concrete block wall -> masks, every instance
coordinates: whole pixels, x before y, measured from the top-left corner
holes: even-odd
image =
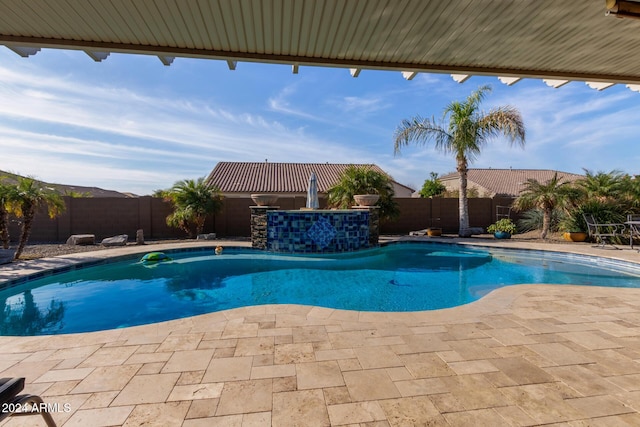
[[[64,197],[67,208],[64,213],[54,219],[49,219],[45,211],[38,212],[35,218],[30,240],[32,242],[65,242],[71,234],[95,234],[97,242],[103,238],[121,234],[128,234],[131,241],[135,239],[136,230],[143,228],[145,239],[185,238],[186,232],[166,225],[166,218],[171,212],[171,205],[160,198],[147,197],[133,198],[76,198]],[[456,233],[458,229],[458,199],[454,198],[398,198],[401,215],[395,222],[380,221],[380,234],[406,234],[411,231],[424,229],[430,227],[441,227],[446,233]],[[226,198],[221,213],[206,219],[204,233],[214,232],[220,237],[251,237],[251,216],[250,207],[255,203],[249,198]],[[495,221],[496,206],[503,206],[512,204],[511,198],[473,198],[469,200],[470,226],[486,227]],[[281,210],[295,210],[305,206],[305,196],[279,198],[277,203]],[[11,218],[10,230],[12,241],[18,241],[20,230],[15,218]],[[326,199],[320,199],[321,208],[326,207]],[[512,218],[517,221],[518,213],[512,213]]]

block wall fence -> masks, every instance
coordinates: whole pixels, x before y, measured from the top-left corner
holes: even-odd
[[[135,240],[136,230],[143,229],[145,240],[185,238],[186,234],[182,230],[167,226],[165,220],[171,212],[170,204],[161,199],[148,196],[136,198],[76,198],[64,197],[66,209],[58,218],[49,219],[44,210],[36,214],[29,242],[65,242],[71,234],[95,234],[97,241],[114,235],[127,234],[130,240]],[[441,227],[445,233],[456,233],[458,229],[458,198],[397,198],[401,214],[397,221],[380,221],[380,234],[406,234],[411,231],[432,227]],[[216,232],[219,237],[250,237],[251,206],[255,203],[249,198],[226,198],[220,213],[207,219],[204,233]],[[469,203],[470,226],[486,227],[496,220],[496,206],[506,206],[512,204],[513,198],[470,198]],[[277,204],[283,210],[298,209],[305,206],[305,197],[279,198]],[[19,224],[15,218],[10,218],[10,228],[11,240],[15,242],[19,237]],[[323,208],[326,201],[321,198],[319,207]],[[518,218],[512,214],[513,220]]]

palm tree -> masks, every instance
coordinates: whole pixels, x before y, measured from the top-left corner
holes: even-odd
[[[172,202],[174,206],[174,212],[166,218],[167,224],[184,230],[191,235],[193,225],[196,229],[196,234],[202,233],[207,215],[219,212],[222,207],[222,196],[216,187],[210,187],[205,181],[204,177],[201,177],[196,180],[190,179],[178,181],[169,190],[165,191],[160,190],[155,193],[161,195],[167,200]]]
[[[626,174],[623,180],[623,188],[624,198],[631,212],[637,212],[637,210],[640,206],[640,175],[631,176]]]
[[[625,192],[625,174],[617,170],[613,170],[607,173],[600,171],[593,173],[589,169],[584,169],[585,173],[585,177],[576,181],[576,185],[583,190],[587,199],[595,198],[601,201],[613,201],[621,199]]]
[[[333,186],[327,190],[328,200],[328,206],[345,209],[355,205],[354,195],[363,194],[378,194],[380,198],[377,204],[380,208],[380,218],[389,219],[397,217],[399,213],[398,205],[393,198],[394,194],[393,186],[391,178],[387,175],[372,169],[372,167],[349,165],[342,173],[338,182]]]
[[[19,177],[18,181],[10,201],[10,211],[17,216],[22,218],[22,225],[20,238],[18,247],[15,254],[14,258],[18,260],[28,240],[31,231],[32,225],[37,209],[42,208],[46,208],[50,218],[54,218],[61,213],[66,208],[63,200],[58,193],[42,188],[35,179]]]
[[[575,197],[575,190],[570,186],[568,182],[562,182],[556,172],[553,177],[544,183],[541,183],[534,179],[528,179],[523,189],[513,205],[516,210],[525,210],[535,208],[541,210],[543,214],[543,222],[541,236],[542,240],[546,238],[551,226],[552,216],[554,212],[557,208],[566,208]]]
[[[12,186],[0,183],[0,240],[2,241],[2,245],[3,249],[8,249],[10,244],[9,231],[9,205],[13,195],[14,191],[14,186]]]
[[[395,154],[399,153],[401,148],[413,142],[423,145],[432,140],[436,143],[434,148],[445,153],[454,155],[456,159],[456,169],[459,174],[460,187],[459,192],[459,236],[466,237],[470,236],[467,193],[467,182],[468,164],[474,160],[481,153],[481,149],[493,138],[504,135],[512,145],[516,143],[524,148],[525,140],[525,130],[521,114],[516,108],[508,106],[495,108],[486,113],[479,110],[482,101],[491,90],[491,86],[482,86],[471,94],[464,102],[453,101],[444,110],[442,124],[437,123],[434,118],[430,119],[425,119],[419,116],[406,120],[397,128],[394,135],[395,143]]]

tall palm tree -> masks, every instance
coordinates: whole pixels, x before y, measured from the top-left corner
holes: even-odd
[[[391,178],[387,175],[379,172],[367,166],[360,166],[350,165],[344,170],[336,184],[327,190],[328,201],[328,205],[332,207],[343,208],[348,208],[355,205],[354,195],[361,194],[378,194],[380,198],[377,204],[380,208],[380,218],[387,219],[395,218],[399,213],[398,205],[393,198],[394,194],[393,186]]]
[[[520,112],[515,108],[510,106],[498,107],[486,113],[480,110],[480,105],[487,93],[491,91],[491,86],[483,86],[474,92],[463,102],[453,101],[445,108],[441,125],[433,119],[426,119],[419,116],[404,120],[394,133],[395,146],[395,154],[399,153],[401,148],[413,142],[424,145],[433,139],[436,149],[447,154],[453,154],[456,159],[456,169],[459,174],[460,189],[459,194],[459,236],[466,237],[470,236],[467,193],[467,181],[468,165],[480,155],[482,149],[491,139],[502,135],[507,138],[511,145],[516,144],[524,147],[525,141],[525,129]]]
[[[166,220],[168,225],[180,228],[191,234],[193,224],[196,229],[196,234],[202,233],[207,215],[219,212],[222,207],[222,196],[217,188],[209,186],[205,181],[204,177],[201,177],[196,180],[190,179],[178,181],[168,191],[157,191],[156,193],[163,196],[168,200],[172,202],[174,206],[174,212],[167,217]]]
[[[27,178],[19,177],[12,197],[9,203],[11,212],[22,218],[22,225],[20,238],[18,247],[13,258],[18,260],[28,240],[36,212],[40,208],[46,208],[50,218],[54,218],[65,210],[65,205],[63,200],[58,193],[41,187],[39,183],[32,178]]]
[[[540,209],[543,213],[543,224],[540,238],[545,239],[550,229],[553,212],[558,208],[566,208],[575,196],[575,189],[570,186],[568,182],[562,182],[556,172],[553,177],[546,182],[542,183],[534,179],[528,179],[523,189],[513,205],[516,210],[525,210],[535,208]]]

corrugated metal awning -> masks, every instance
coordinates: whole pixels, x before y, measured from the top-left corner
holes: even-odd
[[[640,21],[606,16],[605,1],[505,0],[459,0],[437,1],[413,0],[193,0],[186,1],[73,0],[31,0],[27,1],[0,0],[0,42],[23,56],[35,53],[38,48],[81,49],[97,60],[105,60],[108,51],[157,55],[166,66],[177,57],[193,57],[226,60],[232,70],[240,60],[291,64],[295,73],[304,65],[321,65],[347,68],[355,76],[367,69],[403,70],[405,78],[411,79],[419,72],[434,72],[461,75],[494,75],[509,79],[528,77],[560,81],[579,80],[593,82],[640,84],[640,51],[634,47],[640,45]]]

